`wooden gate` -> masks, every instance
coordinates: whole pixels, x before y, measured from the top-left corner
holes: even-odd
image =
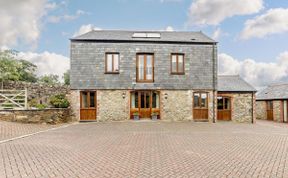
[[[96,100],[96,91],[81,91],[80,94],[80,120],[88,120],[86,121],[92,120],[96,120],[97,114],[96,105],[97,107]]]
[[[23,90],[0,90],[0,109],[27,109],[27,89]]]

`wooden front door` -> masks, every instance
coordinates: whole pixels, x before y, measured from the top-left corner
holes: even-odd
[[[272,100],[270,101],[266,101],[266,108],[267,116],[267,120],[274,120],[273,117],[273,101]]]
[[[208,120],[208,93],[197,92],[193,94],[193,112],[193,117],[195,121],[202,120]]]
[[[229,97],[223,97],[219,96],[218,98],[217,96],[217,119],[219,120],[223,120],[227,121],[231,120],[231,98]]]
[[[81,121],[86,120],[96,120],[97,113],[96,108],[96,91],[81,91],[80,94],[80,119]]]

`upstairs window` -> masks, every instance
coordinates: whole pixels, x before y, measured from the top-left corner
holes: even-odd
[[[185,74],[184,69],[184,54],[180,54],[172,53],[171,56],[171,74],[176,74],[181,75]]]
[[[118,74],[119,72],[119,53],[106,53],[105,62],[105,73]]]
[[[137,54],[137,63],[136,70],[137,82],[153,82],[154,80],[154,58],[153,54]]]

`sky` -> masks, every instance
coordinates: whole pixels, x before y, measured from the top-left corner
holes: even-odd
[[[201,31],[218,42],[218,52],[219,74],[234,75],[239,75],[256,87],[262,87],[273,83],[288,82],[288,0],[282,0],[159,0],[46,0],[0,0],[0,49],[14,49],[20,52],[19,57],[35,63],[38,67],[37,75],[54,74],[61,75],[69,68],[70,38],[87,32],[91,30],[108,30],[112,29],[133,30]]]

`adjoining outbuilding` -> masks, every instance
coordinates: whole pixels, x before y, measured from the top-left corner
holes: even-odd
[[[287,123],[288,121],[288,83],[284,84],[277,84],[271,85],[266,88],[257,94],[256,98],[257,118],[258,119],[271,120],[279,122],[283,122]]]
[[[244,80],[238,75],[219,75],[218,78],[218,83],[217,106],[217,120],[230,120],[238,122],[249,122],[253,123],[255,119],[255,97],[256,89]]]

